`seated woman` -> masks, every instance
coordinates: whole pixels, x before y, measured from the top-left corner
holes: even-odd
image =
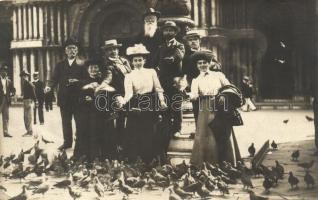
[[[139,157],[146,163],[150,162],[155,156],[155,154],[152,141],[155,134],[155,127],[158,120],[158,112],[155,112],[161,107],[166,108],[163,95],[163,90],[161,86],[155,70],[153,69],[147,69],[143,67],[146,61],[145,57],[150,53],[142,44],[136,44],[135,46],[127,48],[127,54],[130,58],[132,64],[134,68],[131,73],[126,76],[124,81],[125,91],[125,96],[120,101],[121,105],[128,103],[128,114],[126,126],[126,136],[124,148],[125,154],[129,161],[135,161]],[[159,104],[157,101],[159,98]]]
[[[219,127],[216,129],[211,129],[209,125],[215,118],[216,114],[216,103],[224,103],[226,98],[222,97],[218,100],[221,102],[216,102],[216,96],[218,93],[219,89],[226,85],[230,85],[230,83],[222,72],[209,71],[209,68],[212,57],[212,52],[208,50],[202,50],[194,53],[191,57],[196,64],[200,72],[197,78],[192,79],[191,92],[188,94],[192,100],[199,100],[199,111],[197,125],[191,158],[190,162],[199,167],[203,162],[218,163],[224,160],[231,161],[234,155],[227,155],[232,153],[232,148],[229,136],[226,142],[223,140],[219,140],[220,135],[230,135],[231,129],[231,125]]]

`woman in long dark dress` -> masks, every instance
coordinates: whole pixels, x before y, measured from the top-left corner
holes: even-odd
[[[99,74],[98,76],[99,68],[97,63],[93,61],[87,61],[88,68],[87,70],[89,75],[88,78],[82,81],[83,85],[81,89],[79,100],[79,114],[80,128],[77,133],[76,141],[74,151],[74,158],[78,159],[83,156],[90,157],[89,153],[91,144],[88,141],[92,138],[96,137],[94,131],[92,131],[92,125],[93,124],[89,123],[94,121],[96,117],[95,115],[94,98],[94,89],[98,86],[101,81]]]
[[[148,69],[144,68],[145,60],[146,55],[150,53],[147,50],[141,43],[127,49],[127,55],[131,58],[131,62],[135,69],[125,77],[125,95],[121,100],[121,105],[128,103],[128,114],[126,126],[126,136],[124,148],[129,161],[135,161],[139,157],[146,163],[150,162],[155,156],[155,150],[153,146],[153,138],[155,134],[156,124],[158,121],[158,112],[156,112],[159,107],[157,106],[166,107],[163,95],[163,90],[161,86],[155,70],[153,69]],[[160,102],[157,102],[158,98]]]
[[[212,56],[212,52],[207,50],[199,51],[193,54],[192,58],[200,71],[199,76],[192,81],[191,90],[189,95],[192,100],[199,99],[199,111],[197,124],[197,128],[195,136],[191,158],[190,162],[195,165],[200,166],[203,162],[218,163],[222,160],[233,161],[233,152],[230,138],[231,126],[223,126],[216,129],[211,129],[209,125],[215,118],[216,114],[215,107],[216,100],[215,98],[218,93],[219,89],[226,85],[229,85],[230,83],[222,72],[209,71],[209,67]],[[226,101],[223,97],[220,101]],[[226,140],[219,138],[226,138]]]

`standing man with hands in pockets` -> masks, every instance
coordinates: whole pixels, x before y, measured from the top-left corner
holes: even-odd
[[[45,93],[50,91],[58,86],[57,101],[60,111],[62,120],[63,134],[64,142],[59,148],[59,150],[67,149],[72,147],[73,138],[72,123],[72,118],[74,117],[76,129],[78,129],[79,122],[78,119],[78,98],[81,85],[81,81],[86,77],[86,71],[83,62],[78,59],[78,53],[79,43],[75,39],[71,38],[66,41],[65,45],[65,49],[66,59],[58,63],[54,69],[50,84],[45,88]]]

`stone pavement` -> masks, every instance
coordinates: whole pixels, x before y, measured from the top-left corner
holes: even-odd
[[[278,143],[283,143],[279,145],[279,150],[267,155],[264,164],[270,166],[274,164],[274,159],[280,160],[285,164],[286,172],[290,170],[294,171],[301,181],[299,191],[289,191],[286,178],[281,182],[277,188],[273,189],[269,199],[315,199],[316,189],[312,190],[305,190],[303,180],[303,171],[290,161],[290,151],[299,146],[301,153],[300,162],[311,160],[310,153],[313,152],[313,138],[314,134],[313,127],[313,122],[309,122],[305,119],[305,115],[312,116],[312,110],[261,110],[261,111],[242,113],[244,122],[244,126],[234,128],[241,151],[242,155],[247,155],[247,147],[254,141],[256,149],[259,149],[266,140],[274,140]],[[25,133],[23,122],[23,110],[19,107],[15,107],[10,109],[10,133],[15,137],[11,138],[3,138],[2,133],[2,129],[0,129],[0,148],[1,154],[7,155],[21,151],[21,148],[26,149],[32,146],[37,139],[32,137],[26,138],[21,137]],[[55,107],[53,112],[45,113],[45,126],[36,125],[34,128],[35,134],[39,136],[43,135],[47,139],[56,143],[44,145],[42,142],[41,145],[48,153],[51,158],[53,154],[57,154],[57,148],[62,142],[62,133],[59,109]],[[216,190],[214,199],[248,199],[247,193],[242,189],[242,185],[235,185],[231,187],[231,194],[223,197]],[[38,195],[34,195],[29,199],[49,199],[56,200],[58,195],[60,199],[71,199],[66,190],[53,189],[49,191],[45,197]],[[129,199],[168,199],[168,191],[163,192],[159,191],[152,191],[143,193],[137,196],[133,194]],[[8,188],[7,194],[11,196],[18,194],[21,190],[21,183],[15,180],[4,182],[3,177],[0,182]],[[256,187],[255,191],[259,194],[263,194],[262,179],[253,179],[253,182]],[[83,193],[82,199],[96,199],[95,192],[91,192]],[[183,127],[184,132],[190,132],[194,131],[194,126],[193,122],[186,122],[189,124]],[[123,195],[109,195],[106,199],[121,199]],[[312,170],[317,180],[317,163]],[[282,121],[286,119],[290,119],[287,125]],[[191,147],[191,141],[188,141],[188,147]],[[69,155],[73,152],[69,149],[68,153]],[[4,199],[0,193],[0,200]],[[49,179],[53,182],[57,179]]]

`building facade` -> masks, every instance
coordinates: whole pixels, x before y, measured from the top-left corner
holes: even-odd
[[[274,99],[283,99],[291,101],[307,101],[310,89],[312,70],[317,64],[317,47],[316,43],[317,31],[317,14],[318,0],[308,0],[304,1],[294,0],[163,0],[23,0],[12,0],[10,1],[0,1],[0,42],[5,45],[0,46],[0,62],[7,63],[11,68],[10,75],[13,79],[17,94],[21,94],[21,82],[19,74],[22,69],[27,68],[29,72],[39,71],[41,80],[48,81],[57,62],[63,58],[64,52],[62,47],[66,39],[71,36],[77,37],[81,43],[81,56],[85,58],[100,54],[100,47],[105,39],[117,38],[122,41],[140,32],[142,28],[142,15],[148,7],[153,7],[162,12],[160,22],[170,19],[176,21],[182,28],[179,39],[188,27],[199,30],[203,34],[202,45],[213,50],[222,64],[224,72],[233,83],[240,86],[242,77],[246,75],[252,79],[257,91],[258,101],[264,101]]]

